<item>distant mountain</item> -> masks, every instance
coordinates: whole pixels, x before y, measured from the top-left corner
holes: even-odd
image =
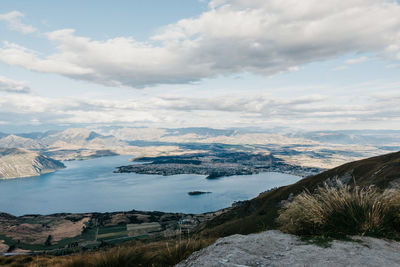
[[[230,136],[238,132],[236,130],[216,129],[204,127],[190,127],[188,128],[187,128],[166,129],[168,133],[164,136],[172,136],[181,135],[192,134],[196,134],[200,136],[207,137],[228,136]]]
[[[23,149],[13,148],[2,148],[0,151],[0,179],[5,179],[25,177],[36,176],[40,175],[45,173],[52,172],[58,169],[65,168],[64,164],[59,161],[50,158],[39,153]]]
[[[49,147],[64,147],[73,146],[83,148],[112,148],[118,146],[122,146],[126,145],[124,142],[113,136],[105,136],[93,131],[87,129],[79,128],[71,128],[66,130],[45,136],[44,138],[40,139],[40,142],[47,145]]]
[[[43,145],[36,140],[30,139],[31,138],[26,138],[11,134],[6,136],[2,138],[0,138],[0,147],[3,148],[15,148],[34,149],[39,149],[43,147]]]
[[[385,145],[395,143],[399,143],[400,137],[400,131],[370,130],[363,130],[351,131],[324,131],[302,132],[285,134],[289,137],[293,137],[309,139],[315,141],[323,143],[338,144],[343,144],[376,145]]]
[[[206,138],[222,136],[230,136],[238,132],[237,130],[229,129],[216,129],[204,127],[177,128],[165,129],[156,128],[134,127],[105,128],[103,128],[105,127],[99,129],[99,131],[106,134],[110,134],[120,139],[130,141],[144,140],[149,141],[163,141],[164,139],[171,140],[167,137],[179,137],[186,138],[189,136],[193,137],[194,135],[197,139],[202,138]]]
[[[100,129],[100,132],[107,135],[111,135],[122,140],[131,141],[135,140],[158,141],[167,133],[167,131],[163,129],[153,128],[125,127],[121,127],[119,128],[111,128],[103,129],[105,128]]]
[[[278,210],[282,207],[282,203],[305,190],[313,191],[324,183],[332,183],[337,179],[341,180],[344,184],[363,186],[367,186],[374,185],[382,189],[390,187],[397,183],[400,183],[400,152],[397,152],[361,160],[345,164],[317,175],[302,179],[297,183],[266,192],[251,200],[239,203],[232,210],[217,217],[206,225],[202,231],[203,235],[221,236],[225,236],[238,233],[247,234],[261,231],[267,229],[272,229],[276,226],[275,221],[278,215]]]
[[[44,132],[39,132],[23,133],[15,134],[15,135],[26,138],[35,139],[41,139],[45,137],[50,135],[55,134],[60,131],[48,131]]]
[[[43,143],[44,143],[50,146],[56,142],[64,142],[68,144],[78,145],[82,145],[86,143],[93,136],[93,132],[91,130],[79,128],[71,128],[60,132],[58,132],[47,136],[41,139]]]
[[[215,144],[229,146],[233,149],[246,151],[250,150],[273,153],[283,159],[287,164],[328,169],[350,161],[399,150],[400,146],[400,131],[374,130],[294,132],[290,133],[288,129],[262,129],[256,128],[216,129],[204,127],[178,128],[170,129],[162,128],[130,127],[99,127],[94,130],[82,128],[71,128],[61,131],[55,131],[24,133],[9,135],[0,133],[0,147],[11,148],[22,148],[39,151],[53,158],[60,160],[69,160],[91,158],[106,154],[135,155],[151,156],[158,155],[190,153],[212,150]]]

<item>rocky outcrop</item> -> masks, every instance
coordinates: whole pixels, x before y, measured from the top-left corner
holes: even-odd
[[[177,265],[178,267],[191,266],[273,266],[379,266],[400,266],[400,243],[396,242],[366,237],[354,237],[355,241],[335,241],[331,242],[329,247],[322,247],[300,241],[296,236],[285,234],[279,231],[268,231],[257,234],[245,235],[235,235],[220,239],[214,244],[193,254],[186,260]]]
[[[65,168],[64,164],[62,162],[52,159],[37,152],[22,149],[10,148],[8,149],[0,149],[0,179],[5,179],[25,177],[38,176],[45,173],[52,172],[58,169]]]

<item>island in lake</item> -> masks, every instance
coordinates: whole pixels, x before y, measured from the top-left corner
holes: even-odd
[[[187,193],[189,194],[187,195],[193,196],[207,194],[211,194],[212,192],[197,191],[192,191]]]

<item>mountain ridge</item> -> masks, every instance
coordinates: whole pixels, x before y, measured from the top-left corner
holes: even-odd
[[[199,228],[198,232],[204,235],[221,237],[233,234],[248,234],[271,229],[275,229],[277,225],[275,220],[278,216],[278,210],[282,207],[284,203],[291,199],[296,195],[306,190],[311,192],[325,183],[333,183],[338,179],[343,183],[352,186],[368,186],[372,185],[382,189],[388,188],[396,184],[400,183],[400,152],[392,153],[347,163],[316,175],[305,178],[294,184],[285,186],[262,193],[254,199],[237,203],[233,209],[217,217]]]

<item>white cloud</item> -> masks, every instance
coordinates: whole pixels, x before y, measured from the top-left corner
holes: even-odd
[[[255,113],[262,115],[272,114],[285,113],[285,110],[292,110],[300,107],[304,105],[309,105],[326,101],[329,97],[322,95],[311,95],[290,99],[281,99],[273,97],[267,94],[247,95],[240,95],[226,95],[218,97],[208,98],[194,98],[177,96],[175,97],[167,96],[169,97],[162,97],[157,101],[152,100],[153,103],[160,108],[171,110],[192,111],[199,111],[203,110],[208,111],[234,112]]]
[[[384,66],[388,69],[395,69],[400,67],[400,64],[391,64]]]
[[[2,91],[14,93],[26,93],[30,92],[30,89],[26,82],[13,80],[2,76],[0,76],[0,91]]]
[[[351,59],[347,60],[346,61],[347,64],[356,64],[365,62],[369,60],[368,57],[365,56],[361,56],[363,57]]]
[[[310,126],[314,128],[329,129],[334,125],[344,128],[348,122],[350,127],[360,125],[369,126],[378,122],[387,125],[400,125],[399,93],[394,90],[392,94],[372,95],[358,98],[357,102],[353,101],[350,96],[340,98],[323,95],[307,95],[299,97],[282,98],[260,93],[246,94],[230,94],[213,97],[207,97],[157,96],[139,99],[126,99],[120,100],[77,98],[56,98],[36,96],[28,94],[19,95],[13,94],[3,94],[0,98],[0,120],[8,124],[21,125],[34,124],[111,124],[137,126],[174,127],[203,126],[213,127],[261,126],[287,126],[300,125],[304,127]]]
[[[297,1],[293,0],[214,0],[209,3],[210,9],[196,18],[184,19],[167,26],[146,42],[140,42],[130,37],[121,37],[104,40],[96,40],[76,35],[73,30],[60,30],[48,33],[48,38],[57,45],[57,53],[45,56],[15,44],[5,43],[0,49],[0,61],[39,72],[56,73],[76,79],[112,86],[144,87],[157,84],[186,83],[217,76],[248,72],[264,75],[269,75],[293,70],[298,66],[312,62],[329,59],[339,55],[355,52],[359,53],[368,52],[385,53],[393,58],[400,52],[400,4],[390,0],[334,0],[330,1],[310,0]]]
[[[230,0],[211,0],[209,3],[209,7],[213,9],[214,9],[224,4]]]
[[[15,44],[4,41],[3,43],[3,47],[0,51],[0,60],[7,63],[11,65],[18,65],[23,67],[29,70],[33,70],[38,72],[51,73],[56,73],[64,75],[84,75],[93,71],[82,68],[77,64],[73,64],[57,56],[50,56],[45,59],[40,59],[39,54],[34,51]]]
[[[337,66],[339,67],[335,67],[335,68],[331,70],[336,72],[339,71],[343,71],[349,69],[349,67],[347,66]]]
[[[25,15],[18,11],[13,11],[4,14],[0,14],[0,20],[4,21],[6,22],[9,29],[13,30],[26,34],[32,33],[38,31],[33,26],[24,24],[20,21],[24,16]]]

